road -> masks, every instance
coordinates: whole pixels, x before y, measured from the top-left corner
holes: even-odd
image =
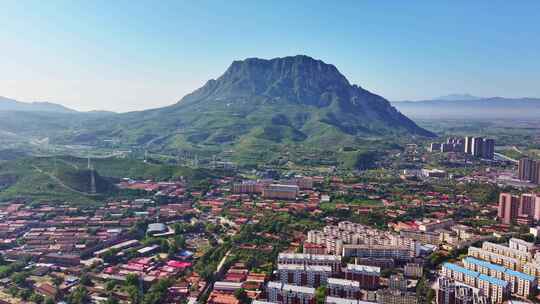
[[[519,161],[502,154],[498,153],[494,153],[494,155],[502,159],[510,161],[515,163],[519,163]]]
[[[217,267],[216,271],[214,271],[213,276],[213,281],[208,283],[204,290],[201,293],[201,295],[199,299],[204,297],[205,294],[206,296],[208,292],[213,289],[213,285],[216,279],[220,279],[221,277],[221,271],[227,259],[231,253],[230,249],[221,260]]]

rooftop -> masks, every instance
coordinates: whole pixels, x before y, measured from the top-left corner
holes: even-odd
[[[469,263],[482,266],[487,268],[490,269],[508,274],[519,278],[528,281],[534,281],[536,278],[530,275],[509,269],[505,267],[487,262],[488,261],[479,260],[475,258],[471,257],[468,257],[464,259],[464,261]]]

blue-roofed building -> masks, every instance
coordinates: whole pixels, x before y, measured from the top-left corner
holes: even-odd
[[[464,267],[470,270],[478,272],[484,275],[508,282],[511,293],[515,294],[519,296],[527,297],[531,294],[535,294],[537,287],[537,279],[530,275],[513,270],[508,268],[471,257],[468,257],[463,260]]]
[[[509,297],[510,293],[510,284],[504,280],[494,277],[451,263],[444,263],[441,270],[441,275],[454,280],[479,289],[490,298],[493,303],[501,303]]]

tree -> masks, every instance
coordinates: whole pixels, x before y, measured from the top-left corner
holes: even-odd
[[[106,301],[105,300],[104,304],[119,304],[119,301],[115,298],[111,296],[112,297],[108,297]]]
[[[317,288],[315,292],[315,299],[317,304],[324,304],[326,301],[326,296],[327,290],[326,286],[322,285]]]
[[[239,300],[241,304],[249,304],[250,302],[250,298],[248,297],[246,292],[245,289],[241,288],[235,291],[234,296]]]
[[[111,249],[102,254],[102,259],[107,263],[115,263],[118,261],[118,257],[117,255],[119,251],[118,249]]]
[[[126,276],[125,285],[127,286],[131,286],[138,287],[139,283],[139,276],[135,274],[129,274]]]
[[[139,290],[136,286],[130,285],[129,286],[125,288],[128,295],[129,295],[130,303],[135,304],[141,303],[140,302],[140,298],[141,296]]]
[[[69,304],[83,304],[90,303],[90,297],[87,289],[83,286],[79,285],[75,290],[68,295],[68,299],[67,299]]]
[[[63,282],[64,281],[62,277],[54,276],[52,279],[53,284],[57,287],[59,287]]]
[[[110,280],[105,283],[105,288],[107,291],[112,292],[116,286],[117,285],[116,281],[112,280]]]
[[[45,304],[55,304],[55,303],[54,299],[50,298],[47,298],[44,303]]]
[[[41,295],[36,293],[32,293],[32,294],[29,299],[31,302],[38,303],[43,303],[44,299],[45,298]]]
[[[25,272],[19,272],[17,273],[13,273],[10,278],[12,282],[19,286],[23,286],[26,285],[26,279],[28,278],[29,274]]]
[[[27,300],[32,296],[32,291],[31,291],[28,289],[23,289],[19,292],[19,296],[22,297],[20,298],[26,301]]]
[[[90,277],[87,273],[85,273],[81,275],[80,280],[80,284],[84,286],[90,286],[92,285],[92,281]]]
[[[166,239],[162,239],[160,242],[160,248],[161,252],[168,252],[170,247],[169,244],[169,243]]]

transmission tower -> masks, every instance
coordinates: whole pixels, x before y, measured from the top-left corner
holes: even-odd
[[[90,171],[90,192],[94,195],[97,191],[96,187],[95,172],[93,165],[91,163],[90,157],[88,157],[88,168]]]

